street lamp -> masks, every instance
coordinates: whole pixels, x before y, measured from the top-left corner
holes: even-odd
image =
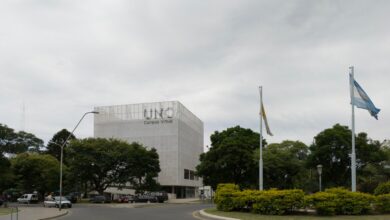
[[[319,177],[319,190],[321,193],[322,189],[322,178],[321,180],[322,174],[322,167],[324,167],[320,164],[318,165],[317,166],[317,170]]]
[[[87,114],[99,114],[99,112],[95,111],[85,112],[84,114],[74,128],[69,135],[65,140],[61,146],[60,166],[60,185],[59,183],[60,190],[59,207],[59,211],[61,211],[62,205],[62,176],[63,158],[63,149],[68,140],[73,136],[73,133],[76,129]]]

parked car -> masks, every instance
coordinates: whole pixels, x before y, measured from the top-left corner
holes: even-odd
[[[60,204],[60,197],[58,196],[53,197],[55,198],[49,198],[45,199],[44,203],[43,204],[44,207],[56,207],[58,208]],[[72,203],[65,197],[61,197],[61,207],[71,208],[72,207]]]
[[[123,195],[125,196],[120,196],[118,200],[118,202],[123,203],[132,203],[136,200],[135,199],[133,195]]]
[[[33,203],[37,203],[38,201],[38,195],[34,194],[23,194],[22,196],[17,199],[18,203],[26,203],[28,204]]]
[[[160,191],[162,192],[150,192],[150,195],[155,196],[156,196],[159,203],[163,203],[163,202],[168,200],[168,194],[166,192]]]
[[[135,202],[158,202],[158,200],[157,196],[149,194],[150,193],[146,193],[144,194],[136,195],[135,198]]]
[[[98,196],[95,196],[91,198],[90,199],[89,201],[93,203],[110,203],[111,201],[111,199],[105,196],[101,195],[96,195]]]
[[[77,203],[78,199],[80,195],[80,193],[76,192],[72,192],[65,196],[67,199],[73,203]]]

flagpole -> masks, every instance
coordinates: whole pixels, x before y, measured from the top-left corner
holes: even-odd
[[[260,98],[260,140],[259,157],[259,190],[263,190],[263,169],[262,146],[262,86],[259,86]]]
[[[353,66],[349,67],[349,68],[351,72],[350,77],[350,86],[351,96],[352,116],[352,120],[351,124],[352,130],[352,143],[351,162],[351,190],[352,192],[356,192],[356,163],[355,144],[355,122],[354,103],[354,68]]]

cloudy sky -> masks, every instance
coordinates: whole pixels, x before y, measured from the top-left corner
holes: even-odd
[[[201,119],[205,126],[205,145],[209,143],[209,135],[214,131],[237,125],[258,131],[259,92],[257,87],[262,84],[265,104],[273,137],[266,137],[269,142],[279,142],[286,139],[303,141],[308,144],[312,143],[313,136],[337,123],[349,125],[351,120],[351,108],[349,103],[348,66],[355,65],[355,77],[378,107],[382,109],[378,121],[371,117],[366,110],[356,110],[356,132],[365,131],[371,138],[380,140],[389,139],[390,107],[389,99],[390,65],[390,1],[311,1],[266,1],[220,0],[198,1],[194,0],[138,1],[102,1],[2,0],[0,7],[0,122],[17,130],[24,129],[47,141],[62,128],[72,129],[84,112],[92,110],[94,106],[139,103],[170,100],[178,100]],[[93,136],[93,118],[89,115],[74,134],[79,137]]]

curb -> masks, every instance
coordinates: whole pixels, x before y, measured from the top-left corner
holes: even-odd
[[[41,218],[37,220],[46,220],[53,219],[67,215],[69,212],[70,211],[65,211],[65,212],[58,215],[45,218]]]
[[[204,211],[204,209],[203,209],[199,211],[199,214],[204,217],[215,219],[222,220],[241,220],[236,218],[224,217],[215,215],[209,214]]]

